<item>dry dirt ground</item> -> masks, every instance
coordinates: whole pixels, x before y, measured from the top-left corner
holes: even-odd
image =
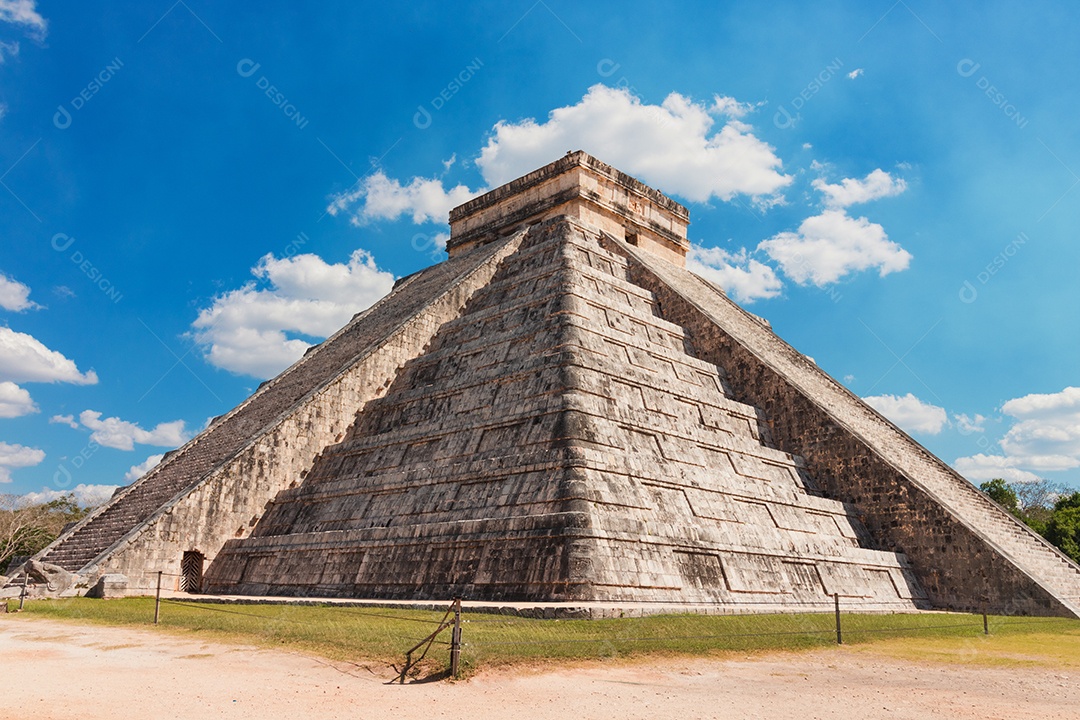
[[[1025,666],[1023,661],[1000,667],[900,659],[902,654],[878,645],[721,659],[673,659],[490,671],[456,683],[384,684],[393,671],[379,665],[370,669],[289,652],[208,642],[142,629],[80,625],[21,616],[0,619],[1,717],[23,720],[42,718],[210,718],[307,719],[510,718],[574,720],[581,718],[788,718],[809,719],[941,718],[1080,718],[1080,674],[1075,667]]]

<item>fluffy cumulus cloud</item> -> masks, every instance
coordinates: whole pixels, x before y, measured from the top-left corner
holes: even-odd
[[[54,424],[64,424],[73,429],[77,429],[80,427],[79,423],[75,420],[73,415],[56,415],[50,418],[49,423]]]
[[[755,107],[726,97],[715,97],[711,103],[697,102],[673,92],[659,105],[645,103],[626,89],[594,85],[577,104],[551,110],[546,120],[498,121],[476,163],[487,187],[473,190],[461,185],[448,189],[440,178],[414,178],[404,184],[379,172],[362,182],[359,187],[333,198],[328,210],[334,214],[351,210],[354,223],[410,216],[415,222],[444,221],[450,209],[487,189],[508,182],[556,159],[569,150],[581,149],[668,193],[693,201],[728,200],[742,194],[766,205],[776,202],[776,195],[791,182],[773,148],[754,134],[752,127],[742,120]]]
[[[36,0],[0,0],[0,22],[10,23],[20,26],[32,36],[38,39],[43,39],[47,31],[47,22],[36,9]]]
[[[780,265],[786,275],[800,284],[812,283],[818,286],[830,284],[853,272],[876,268],[881,276],[907,268],[913,256],[898,244],[889,240],[883,227],[864,218],[852,218],[842,210],[833,209],[804,220],[796,232],[782,232],[761,243],[758,247]]]
[[[1006,455],[1016,460],[1020,465],[1035,471],[1050,471],[1065,470],[1080,467],[1080,387],[1068,387],[1060,392],[1051,394],[1032,394],[1008,401],[1002,407],[1002,412],[1016,420],[1003,437],[1000,444]]]
[[[41,307],[29,300],[30,288],[26,285],[0,273],[0,308],[11,311],[18,312]],[[0,59],[2,59],[2,48],[0,48]]]
[[[122,420],[118,417],[102,418],[102,413],[86,409],[79,415],[81,425],[91,430],[91,439],[104,447],[130,451],[134,449],[134,443],[166,447],[177,447],[189,439],[185,429],[185,424],[183,420],[161,423],[149,430],[145,430],[135,423]]]
[[[825,209],[822,213],[805,219],[796,231],[781,232],[757,246],[779,265],[785,274],[799,284],[811,283],[820,287],[836,282],[851,273],[876,268],[880,276],[906,269],[913,256],[897,243],[890,240],[882,226],[863,217],[851,217],[846,210],[849,206],[900,194],[907,188],[906,182],[878,168],[863,178],[844,178],[838,183],[828,183],[822,178],[815,179],[811,185],[823,195]],[[825,167],[815,163],[816,170]]]
[[[82,385],[95,384],[99,381],[93,370],[83,373],[78,370],[75,363],[58,352],[51,350],[31,335],[18,332],[6,327],[0,327],[0,379],[15,382],[64,382]]]
[[[54,490],[44,489],[39,492],[30,492],[22,496],[26,502],[33,504],[45,503],[71,495],[79,505],[85,507],[96,507],[108,501],[120,486],[114,485],[98,485],[78,484],[73,488],[66,490]]]
[[[876,169],[863,179],[845,178],[838,184],[830,184],[820,177],[812,182],[812,186],[824,195],[826,206],[832,208],[843,208],[881,198],[898,195],[906,190],[906,182],[901,178],[894,178],[888,173],[880,169]]]
[[[14,418],[37,412],[37,408],[28,391],[16,384],[22,382],[66,382],[76,384],[95,384],[98,380],[93,370],[81,374],[75,363],[59,352],[51,350],[31,335],[15,331],[8,327],[0,327],[0,418]],[[19,312],[41,307],[29,299],[30,287],[0,273],[0,308],[10,311]]]
[[[745,249],[732,253],[719,248],[708,248],[692,244],[687,257],[687,269],[723,288],[728,294],[738,301],[748,303],[777,296],[782,288],[782,283],[770,266],[750,257]]]
[[[9,381],[1,381],[0,386],[0,418],[12,418],[24,416],[39,411],[32,399],[28,391]]]
[[[953,466],[971,480],[977,481],[1000,477],[1010,481],[1025,482],[1036,480],[1047,473],[1071,470],[1080,467],[1080,387],[1066,387],[1061,392],[1042,394],[1031,394],[1007,401],[1001,408],[1002,414],[1013,422],[998,444],[1002,454],[978,454],[957,459]]]
[[[985,424],[986,418],[980,414],[976,414],[970,418],[967,414],[961,413],[953,415],[953,419],[958,430],[962,434],[966,435],[985,431]]]
[[[163,454],[150,455],[143,463],[132,466],[125,475],[125,480],[132,482],[140,478],[160,463],[164,456]]]
[[[1040,479],[1038,475],[1032,472],[1022,469],[1018,466],[1019,462],[1016,458],[1011,458],[999,455],[989,455],[980,453],[972,456],[959,458],[952,464],[955,470],[973,482],[977,483],[996,478],[1001,478],[1011,483],[1016,482],[1020,483],[1033,482]]]
[[[678,93],[670,93],[659,106],[645,103],[625,89],[594,85],[577,104],[552,110],[546,122],[528,119],[518,122],[499,121],[477,162],[489,187],[500,185],[548,163],[569,150],[581,149],[645,182],[692,201],[728,200],[739,194],[765,199],[791,183],[791,178],[781,172],[782,164],[772,147],[754,135],[750,126],[741,120],[750,108],[729,98],[715,98],[711,105],[696,102]]]
[[[905,431],[910,432],[933,435],[939,434],[948,421],[947,413],[943,408],[924,402],[909,392],[903,396],[890,395],[870,396],[862,399],[868,404]]]
[[[11,444],[0,441],[0,483],[11,483],[11,470],[17,468],[32,467],[41,463],[45,457],[45,452],[39,449],[16,444]]]
[[[415,224],[430,222],[447,223],[450,209],[467,201],[479,193],[461,184],[446,190],[441,180],[433,178],[413,178],[407,185],[388,177],[380,170],[361,181],[358,187],[335,198],[327,210],[333,215],[346,210],[363,198],[363,202],[351,217],[353,224],[360,225],[375,220],[395,220],[404,215],[409,215]]]
[[[328,263],[316,255],[306,254],[281,259],[266,254],[252,270],[255,281],[215,298],[211,306],[201,311],[192,325],[193,336],[203,348],[207,360],[214,365],[236,373],[263,378],[272,377],[301,357],[311,344],[299,336],[325,338],[340,328],[356,313],[370,306],[392,288],[394,275],[378,268],[372,256],[364,250],[356,250],[346,263]]]

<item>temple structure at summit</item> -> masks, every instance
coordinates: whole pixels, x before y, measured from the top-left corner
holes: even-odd
[[[405,278],[388,294],[63,536],[38,557],[90,578],[120,572],[142,587],[160,570],[180,574],[183,587],[209,593],[579,603],[709,604],[744,610],[831,603],[834,596],[868,608],[934,608],[1080,617],[1080,568],[773,333],[767,323],[737,306],[718,287],[685,269],[689,215],[685,207],[583,152],[575,152],[452,210],[448,260]]]

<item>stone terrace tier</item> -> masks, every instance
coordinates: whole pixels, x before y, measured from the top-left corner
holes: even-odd
[[[600,233],[563,217],[534,227],[463,314],[440,329],[427,352],[407,364],[385,396],[369,405],[342,443],[326,450],[300,487],[282,492],[251,538],[228,543],[209,572],[211,590],[232,593],[434,598],[458,594],[475,599],[822,606],[838,593],[867,607],[916,608],[923,594],[904,556],[876,548],[848,505],[819,496],[799,459],[769,446],[761,412],[728,397],[723,368],[699,359],[683,328],[666,320],[653,294],[629,281],[627,258],[600,247]]]
[[[428,343],[436,328],[456,313],[476,288],[484,285],[510,242],[505,240],[401,280],[389,294],[273,380],[263,384],[253,396],[227,414],[215,420],[207,430],[165,458],[163,462],[56,541],[40,557],[72,571],[93,572],[101,555],[108,553],[100,571],[114,570],[132,576],[157,570],[178,572],[182,549],[198,551],[210,560],[225,539],[247,533],[276,493],[306,473],[317,453],[344,433],[366,401],[385,392],[401,363]],[[157,536],[150,550],[127,560],[117,554],[119,544],[132,532],[146,531],[147,520],[163,513],[171,515],[149,535]],[[215,488],[191,511],[173,505],[209,479]]]

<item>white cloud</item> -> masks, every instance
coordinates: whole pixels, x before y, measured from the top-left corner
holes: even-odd
[[[63,424],[77,430],[80,426],[76,420],[75,422],[74,416],[69,414],[70,415],[55,415],[49,419],[49,424]]]
[[[74,362],[57,352],[49,349],[32,336],[14,331],[6,327],[0,327],[0,380],[42,382],[65,382],[82,385],[98,383],[98,378],[92,369],[84,374],[79,372]]]
[[[160,463],[165,454],[150,455],[143,463],[132,466],[125,475],[125,480],[132,482],[140,478]]]
[[[904,192],[908,186],[903,178],[894,178],[888,173],[879,168],[874,170],[861,180],[854,178],[845,178],[838,184],[830,184],[820,177],[811,182],[813,187],[825,195],[826,206],[832,209],[843,208],[881,198],[895,196]]]
[[[782,232],[759,244],[759,248],[780,264],[785,274],[800,284],[812,283],[821,286],[834,282],[851,272],[877,268],[881,276],[907,268],[912,256],[898,244],[889,240],[882,226],[868,221],[865,217],[856,219],[849,216],[841,210],[826,210],[822,214],[808,218],[802,222],[797,232]]]
[[[16,281],[0,272],[0,308],[11,311],[18,312],[27,310],[41,307],[28,299],[30,288],[24,284]],[[2,59],[2,50],[0,50],[0,59]]]
[[[28,391],[9,381],[1,381],[0,386],[0,418],[14,418],[38,412],[38,408],[31,398]]]
[[[69,490],[54,490],[44,489],[39,492],[33,492],[27,493],[22,496],[27,502],[34,504],[50,502],[69,495],[74,496],[75,501],[82,507],[95,507],[103,504],[110,499],[115,491],[122,486],[112,485],[95,485],[79,484]]]
[[[1020,466],[1037,471],[1050,471],[1070,469],[1080,467],[1080,387],[1068,387],[1060,392],[1049,394],[1031,394],[1008,401],[1002,407],[1002,412],[1016,419],[1016,423],[1007,431],[1000,444],[1005,453]]]
[[[1023,483],[1036,481],[1040,479],[1038,475],[1021,469],[1016,466],[1016,460],[1005,456],[977,454],[973,456],[958,458],[953,464],[954,469],[972,482],[979,482],[1001,477],[1008,482],[1018,482]]]
[[[144,430],[136,424],[113,417],[101,419],[102,413],[86,409],[80,414],[79,419],[82,425],[92,431],[90,439],[103,446],[123,450],[133,451],[135,443],[167,447],[177,447],[189,439],[184,429],[184,420],[161,423],[150,430]]]
[[[778,193],[791,182],[773,148],[753,134],[752,127],[741,120],[757,107],[726,97],[715,97],[710,106],[671,92],[659,106],[645,103],[626,89],[594,85],[578,103],[551,111],[542,123],[530,118],[518,122],[498,121],[476,162],[486,186],[472,190],[461,184],[447,190],[441,179],[417,177],[404,184],[378,171],[357,188],[334,197],[328,208],[332,215],[352,209],[353,223],[411,215],[414,222],[444,222],[450,209],[485,191],[550,163],[570,150],[581,149],[661,190],[694,201],[729,200],[738,195],[747,195],[763,206],[778,203]]]
[[[1000,477],[1010,481],[1027,482],[1038,479],[1042,474],[1080,468],[1080,387],[1066,387],[1061,392],[1044,394],[1031,394],[1010,400],[1003,404],[1001,411],[1015,420],[998,443],[1003,453],[999,455],[980,454],[957,459],[953,466],[971,480],[982,480]],[[976,415],[975,425],[986,419]]]
[[[394,275],[378,268],[372,256],[364,250],[355,250],[347,263],[329,264],[316,255],[308,254],[279,259],[265,255],[251,271],[257,280],[215,298],[211,307],[201,311],[192,326],[195,339],[204,349],[206,359],[212,364],[236,373],[263,378],[272,377],[301,357],[311,344],[289,334],[323,338],[337,331],[356,313],[370,306],[392,289]]]
[[[960,433],[965,435],[985,431],[985,425],[986,418],[979,414],[975,414],[973,418],[965,414],[961,413],[952,415],[957,428]]]
[[[732,118],[741,118],[751,113],[765,103],[742,103],[731,97],[715,95],[713,104],[710,109],[710,112],[715,115],[725,115]]]
[[[0,441],[0,483],[8,483],[12,480],[10,472],[14,468],[32,467],[39,464],[45,459],[45,452],[39,449],[16,444],[11,444]]]
[[[0,40],[0,65],[5,61],[7,57],[14,57],[19,54],[20,46],[18,42],[7,43]]]
[[[905,396],[885,395],[864,397],[863,400],[905,431],[935,435],[941,432],[948,419],[946,411],[942,408],[922,401],[909,392]]]
[[[353,223],[358,225],[374,220],[395,220],[403,215],[410,215],[415,224],[430,222],[447,223],[450,210],[480,194],[460,184],[448,190],[444,188],[442,181],[436,178],[413,178],[407,185],[403,185],[397,180],[389,178],[380,170],[362,181],[359,188],[335,197],[328,210],[334,216],[363,198],[363,205],[351,218]]]
[[[749,256],[745,248],[736,253],[731,253],[719,248],[708,248],[692,244],[687,257],[687,269],[718,285],[740,302],[752,302],[758,299],[765,299],[777,296],[782,288],[782,283],[772,268]]]
[[[726,200],[741,194],[757,197],[771,196],[791,182],[791,178],[778,172],[783,165],[771,147],[752,133],[750,126],[737,119],[750,109],[729,98],[716,98],[710,107],[673,92],[659,105],[648,105],[625,89],[593,85],[579,103],[551,111],[546,122],[539,123],[530,118],[517,122],[499,121],[476,162],[489,186],[495,187],[553,161],[569,150],[580,149],[660,189],[693,201]],[[716,128],[718,116],[728,120]]]
[[[0,22],[5,22],[23,26],[28,30],[33,38],[44,39],[47,29],[47,21],[37,12],[35,0],[0,0]]]
[[[860,76],[864,74],[864,68],[858,68],[848,73],[847,72],[847,77],[853,80]]]

